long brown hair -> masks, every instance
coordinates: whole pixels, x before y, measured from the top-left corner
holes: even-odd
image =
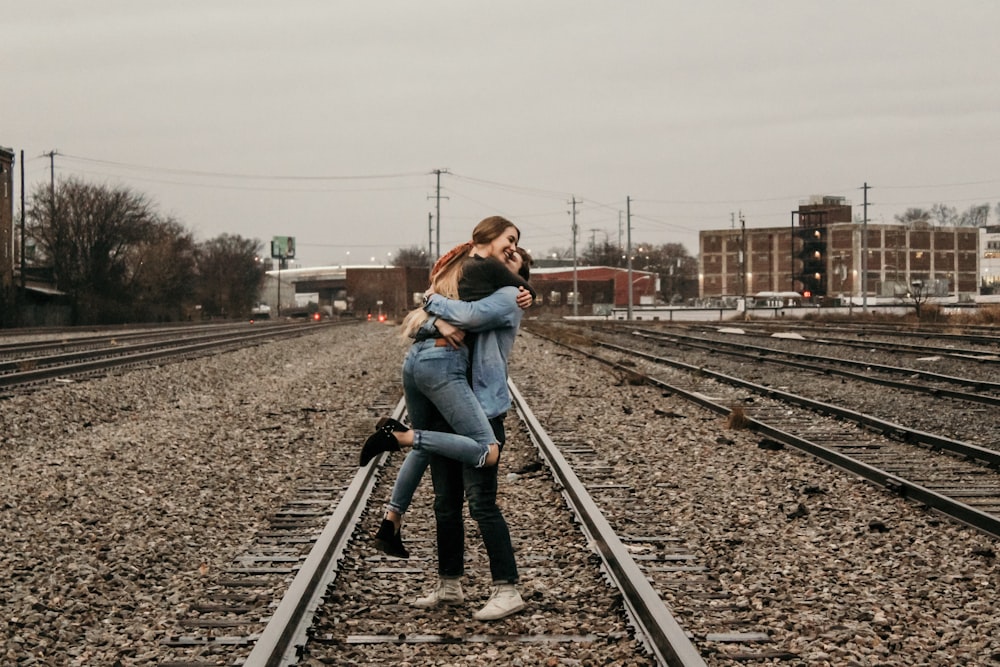
[[[430,275],[431,289],[436,293],[450,299],[459,299],[458,284],[462,276],[464,262],[475,245],[486,245],[502,235],[505,230],[512,227],[516,230],[519,239],[520,231],[513,223],[501,216],[491,216],[479,221],[472,233],[472,239],[453,248],[440,257],[434,265]],[[402,336],[411,337],[429,317],[422,307],[409,312],[402,324]]]

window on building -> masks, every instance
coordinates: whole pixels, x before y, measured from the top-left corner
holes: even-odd
[[[556,306],[560,305],[561,301],[561,293],[557,291],[553,291],[549,293],[548,299],[550,305]]]

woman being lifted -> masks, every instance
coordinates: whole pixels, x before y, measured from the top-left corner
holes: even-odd
[[[389,555],[408,558],[399,530],[403,518],[432,454],[448,457],[475,467],[496,466],[501,451],[489,419],[470,385],[470,352],[478,332],[504,328],[516,331],[523,311],[535,298],[528,283],[530,256],[517,246],[520,231],[509,221],[496,215],[480,222],[473,231],[472,241],[459,245],[440,258],[432,270],[429,293],[467,303],[449,302],[451,323],[428,313],[429,305],[411,312],[404,321],[402,334],[415,339],[403,363],[403,386],[408,415],[412,429],[388,417],[381,419],[362,449],[360,464],[365,465],[380,453],[412,446],[398,473],[386,514],[376,535],[376,546]],[[492,363],[489,368],[471,369],[473,381],[488,382],[490,375],[501,373],[506,378],[506,358],[499,369]],[[440,415],[455,433],[427,430]]]

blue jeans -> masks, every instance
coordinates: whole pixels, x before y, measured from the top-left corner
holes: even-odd
[[[438,557],[438,575],[445,578],[458,578],[464,574],[464,531],[463,508],[464,499],[468,498],[470,515],[477,523],[488,555],[493,584],[517,583],[519,578],[509,528],[496,502],[498,473],[498,466],[474,468],[447,458],[432,456],[431,461],[431,473],[435,494],[434,509],[435,513]],[[489,419],[497,442],[503,447],[505,436],[503,425],[504,415]]]
[[[405,358],[403,366],[403,386],[409,419],[414,431],[413,449],[406,456],[398,472],[388,505],[389,509],[403,514],[407,510],[432,455],[446,457],[471,466],[482,467],[489,450],[489,445],[497,441],[488,419],[468,382],[469,352],[467,347],[436,346],[434,338],[413,343]],[[441,416],[450,427],[444,430],[430,430],[427,425],[438,422]]]

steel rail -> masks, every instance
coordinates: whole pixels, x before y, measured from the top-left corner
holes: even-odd
[[[981,381],[902,367],[825,357],[759,346],[733,343],[726,341],[712,341],[712,344],[704,343],[690,337],[636,330],[633,335],[662,343],[665,338],[684,339],[677,344],[709,351],[720,351],[718,346],[733,348],[722,353],[813,371],[904,390],[925,393],[936,396],[1000,406],[1000,396],[970,393],[946,388],[912,384],[904,381],[869,376],[865,374],[816,364],[832,363],[855,368],[863,368],[890,374],[915,376],[924,380],[962,385],[979,390],[1000,391],[1000,383]],[[777,358],[783,355],[792,359]]]
[[[751,390],[755,393],[866,426],[876,432],[902,442],[925,445],[933,449],[943,450],[982,462],[993,468],[1000,468],[1000,451],[995,450],[914,429],[869,415],[758,384],[701,367],[604,342],[597,342],[598,346],[646,359],[711,378],[717,381]]]
[[[271,330],[255,332],[249,335],[240,336],[210,337],[211,340],[198,343],[166,347],[162,342],[139,347],[140,351],[112,356],[108,356],[107,350],[93,351],[90,356],[99,356],[99,358],[73,363],[56,365],[10,373],[0,374],[0,388],[25,385],[57,377],[91,372],[192,353],[201,352],[234,344],[244,344],[261,339],[272,338],[276,335],[304,335],[314,332],[319,325],[311,325],[292,326],[280,331]],[[156,347],[150,351],[149,347]]]
[[[861,462],[856,459],[781,430],[757,420],[748,418],[748,428],[789,446],[796,448],[881,486],[899,495],[919,502],[995,538],[1000,538],[1000,517],[979,510],[948,496],[930,490],[925,487]],[[679,362],[599,342],[600,346],[643,357],[681,369],[747,388],[755,387],[767,395],[785,393]],[[648,375],[642,375],[653,385],[719,414],[730,414],[731,407],[717,403],[700,393],[689,391]],[[561,343],[539,333],[532,333],[625,373],[636,374],[635,369],[584,350]],[[879,431],[884,435],[892,435],[892,429],[909,430],[904,427],[870,419],[888,425],[887,432]],[[991,454],[995,460],[1000,454],[964,443],[958,443]],[[836,407],[803,399],[806,402],[830,408]]]
[[[140,339],[166,338],[189,332],[196,335],[208,332],[217,334],[224,331],[242,330],[248,327],[275,326],[275,324],[257,324],[251,325],[241,322],[218,325],[208,324],[148,328],[140,330],[116,331],[95,335],[68,337],[57,337],[26,342],[8,342],[0,343],[0,356],[8,356],[15,354],[101,345],[106,343]]]
[[[0,362],[0,374],[10,372],[30,365],[33,370],[43,367],[59,365],[65,366],[76,361],[91,359],[130,355],[146,351],[174,347],[181,343],[206,342],[216,340],[233,340],[245,337],[249,339],[266,334],[279,335],[287,331],[297,331],[301,324],[276,325],[266,330],[253,328],[227,328],[209,331],[201,330],[195,335],[186,336],[175,333],[152,336],[148,334],[144,337],[148,342],[129,344],[110,344],[116,338],[104,339],[109,344],[97,347],[92,343],[88,348],[72,352],[64,352]]]
[[[826,329],[833,329],[859,337],[874,336],[897,336],[907,338],[919,338],[923,339],[934,338],[963,341],[985,345],[1000,346],[1000,336],[996,335],[997,330],[993,325],[975,326],[958,326],[966,333],[954,333],[955,325],[941,324],[935,331],[924,324],[919,328],[903,325],[899,326],[863,324],[858,325],[848,321],[830,322],[828,326],[818,326],[784,322],[779,325],[767,320],[756,320],[749,322],[741,322],[739,326],[748,326],[759,330],[780,327],[784,329],[799,329],[811,331]]]
[[[814,338],[808,338],[809,342],[824,345],[849,347],[868,350],[875,346],[920,354],[932,354],[981,363],[1000,363],[1000,355],[994,352],[975,350],[967,348],[952,348],[946,349],[936,346],[874,340],[864,340],[862,334],[856,335],[863,340],[851,340],[834,336],[828,338],[829,333],[812,328],[789,325],[781,328],[793,330],[799,328],[818,335]],[[749,330],[747,335],[758,337],[770,337],[768,330],[757,327],[752,324],[748,327],[746,322],[740,322],[738,328]],[[688,327],[689,330],[706,329],[717,332],[719,327],[700,327]],[[845,330],[844,335],[851,334]],[[884,335],[892,335],[889,331]],[[665,334],[663,335],[680,335],[680,334]]]
[[[244,663],[244,667],[279,667],[297,664],[300,650],[304,646],[313,617],[323,600],[327,587],[336,578],[336,571],[332,566],[340,559],[350,540],[355,526],[360,519],[374,489],[378,471],[389,456],[383,452],[374,462],[359,469],[281,600]],[[394,418],[400,419],[406,404],[401,399],[393,414]]]
[[[672,667],[703,667],[706,663],[625,547],[568,463],[529,408],[526,401],[513,382],[507,380],[514,402],[528,428],[530,436],[561,485],[565,495],[581,523],[587,536],[599,553],[611,578],[622,592],[625,605],[647,647],[660,664]]]

